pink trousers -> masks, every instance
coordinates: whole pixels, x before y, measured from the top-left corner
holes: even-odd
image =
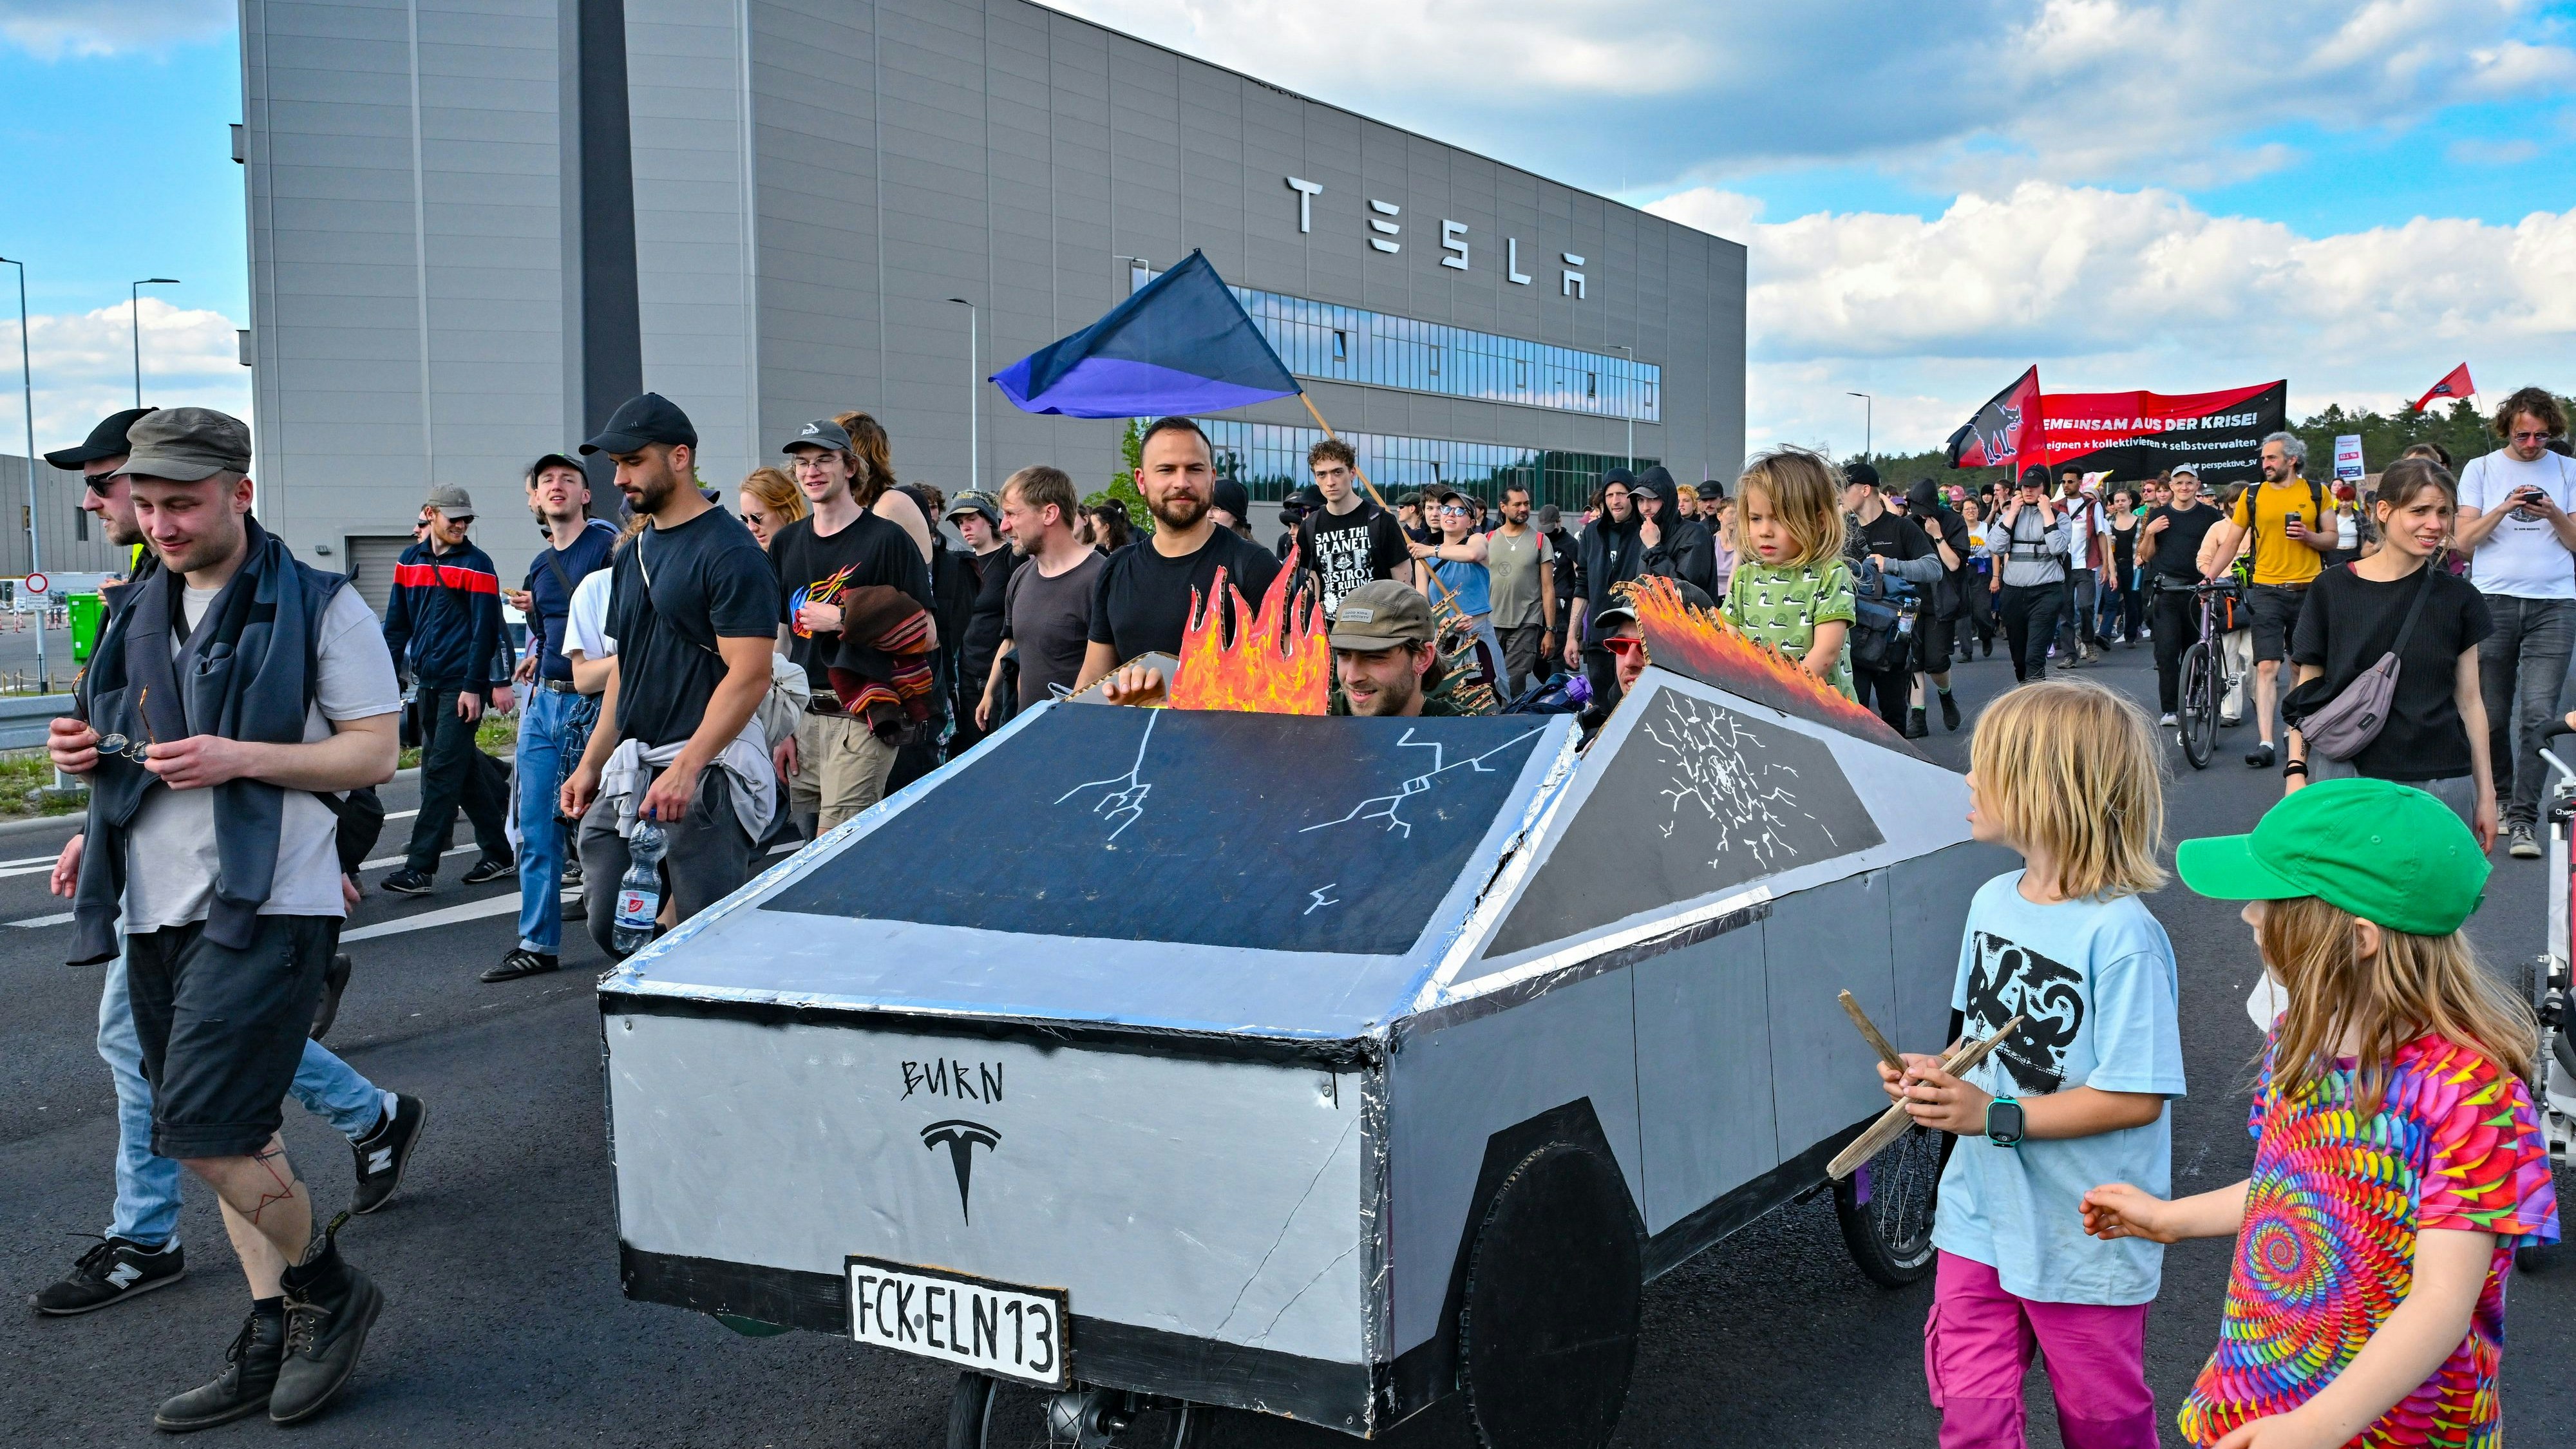
[[[2156,1449],[2158,1441],[2152,1393],[2144,1379],[2143,1345],[2148,1305],[2109,1306],[2028,1301],[2006,1291],[1992,1266],[1944,1252],[1939,1255],[1934,1304],[1926,1325],[1925,1368],[1933,1406],[1943,1414],[1940,1449],[2024,1449],[2026,1442],[2023,1384],[2035,1346],[2043,1355],[2066,1449]]]

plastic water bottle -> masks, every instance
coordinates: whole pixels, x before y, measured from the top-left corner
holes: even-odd
[[[630,865],[618,883],[614,919],[614,941],[620,955],[631,955],[652,940],[661,901],[661,885],[658,868],[667,848],[666,838],[656,821],[639,819],[629,842]]]

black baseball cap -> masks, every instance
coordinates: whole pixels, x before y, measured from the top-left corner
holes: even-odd
[[[1874,466],[1866,461],[1856,460],[1846,464],[1843,470],[1846,486],[1863,485],[1876,489],[1880,486],[1880,476]]]
[[[1327,502],[1320,488],[1310,483],[1301,487],[1287,497],[1285,506],[1301,508],[1311,511],[1328,507]]]
[[[127,455],[130,451],[128,431],[134,422],[155,410],[151,408],[137,408],[120,411],[109,416],[96,425],[81,445],[43,454],[45,461],[58,470],[75,470],[90,462]]]
[[[801,424],[782,442],[777,450],[780,454],[790,454],[800,447],[808,447],[827,452],[848,452],[853,449],[848,433],[837,423],[830,419],[818,419]]]
[[[620,404],[599,434],[581,444],[579,451],[584,456],[602,452],[613,454],[633,453],[651,443],[697,447],[699,437],[684,411],[657,393],[647,392]]]

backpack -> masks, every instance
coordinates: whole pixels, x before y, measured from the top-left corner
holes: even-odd
[[[1848,634],[1851,667],[1880,674],[1906,669],[1922,595],[1917,587],[1882,570],[1872,554],[1852,565],[1856,618]]]

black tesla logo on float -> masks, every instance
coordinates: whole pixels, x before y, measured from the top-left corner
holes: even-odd
[[[935,1149],[944,1144],[948,1149],[958,1188],[962,1215],[971,1224],[970,1192],[972,1171],[972,1151],[977,1144],[990,1149],[998,1148],[999,1131],[985,1125],[961,1119],[952,1119],[931,1124],[921,1129],[920,1135],[927,1149]]]

